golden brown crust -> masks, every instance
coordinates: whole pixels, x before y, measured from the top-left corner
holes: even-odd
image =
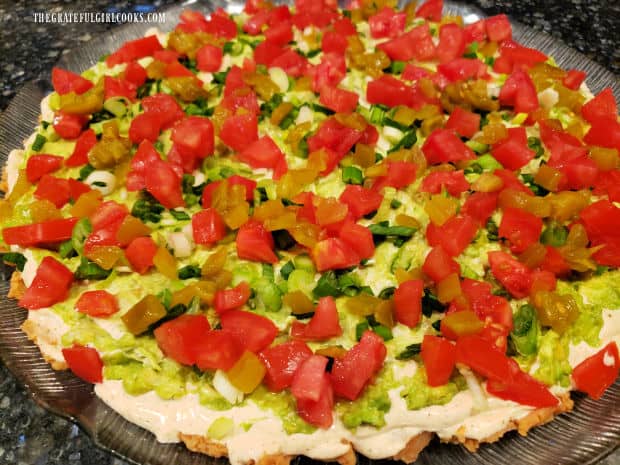
[[[179,433],[179,439],[184,442],[187,448],[192,451],[202,453],[217,458],[224,457],[229,454],[225,445],[214,441],[205,436]]]
[[[41,350],[41,340],[43,339],[42,335],[50,336],[50,332],[46,332],[46,328],[36,324],[36,323],[29,319],[24,321],[21,327],[22,331],[27,335],[28,339],[38,346],[43,357],[50,365],[55,370],[64,370],[68,369],[68,366],[64,360],[58,360],[46,354],[45,351]],[[53,345],[60,345],[60,341],[51,340],[53,341],[45,341]]]
[[[574,403],[570,397],[570,393],[564,393],[557,396],[560,400],[559,404],[554,407],[541,408],[534,410],[524,417],[510,422],[504,429],[488,437],[481,440],[477,440],[466,437],[466,432],[464,426],[458,430],[456,435],[444,442],[457,443],[461,443],[469,452],[476,452],[482,443],[492,443],[498,441],[507,431],[517,430],[522,436],[526,436],[530,429],[552,421],[556,415],[572,410]]]
[[[408,464],[412,463],[416,461],[420,453],[430,442],[433,436],[433,434],[429,432],[423,432],[411,438],[403,449],[397,454],[393,456],[393,459],[402,461]]]
[[[8,169],[6,165],[2,168],[2,173],[0,179],[0,191],[4,192],[4,193],[8,192]]]
[[[350,446],[349,450],[344,454],[334,460],[336,462],[340,464],[341,465],[356,465],[357,461],[357,458],[354,450],[352,446]]]
[[[10,280],[10,285],[9,290],[7,295],[9,298],[20,299],[24,294],[26,287],[23,281],[21,273],[15,269],[12,274]]]

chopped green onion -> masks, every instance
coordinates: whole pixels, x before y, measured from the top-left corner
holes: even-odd
[[[317,112],[322,113],[329,116],[329,115],[333,115],[335,112],[332,110],[326,107],[319,104],[313,103],[312,105],[312,109]]]
[[[314,297],[318,298],[322,297],[331,296],[336,297],[341,295],[338,283],[338,279],[334,271],[329,271],[323,274],[320,278],[312,292],[313,292]]]
[[[362,171],[358,168],[354,166],[345,166],[342,171],[342,181],[348,184],[352,184],[359,185],[363,184],[364,179]]]
[[[227,71],[213,73],[213,81],[218,84],[224,84],[226,80],[226,78],[230,69],[226,70]]]
[[[18,271],[22,272],[27,261],[24,255],[20,254],[22,253],[13,252],[1,253],[2,261],[8,264],[14,265]]]
[[[514,325],[513,330],[510,334],[510,340],[517,353],[527,356],[537,352],[538,344],[538,338],[540,330],[540,326],[538,322],[536,310],[533,306],[527,304],[521,306],[514,315],[513,321]]]
[[[41,150],[44,145],[47,141],[46,137],[40,134],[37,134],[35,139],[31,147],[33,151],[37,152]]]
[[[95,263],[90,261],[83,257],[82,258],[80,264],[74,273],[75,279],[80,280],[102,280],[108,277],[112,270],[105,270]]]
[[[442,313],[446,311],[447,306],[441,303],[435,295],[427,288],[424,289],[424,294],[422,298],[422,311],[423,315],[427,317],[431,317],[434,312],[438,312]]]
[[[396,209],[402,206],[402,202],[397,199],[392,199],[390,203],[390,207],[393,209]]]
[[[548,190],[534,182],[534,176],[526,173],[527,174],[520,174],[524,182],[532,191],[536,196],[546,196],[549,192]]]
[[[383,222],[372,224],[368,227],[372,234],[376,236],[394,236],[405,237],[409,238],[415,233],[416,229],[411,227],[405,226],[389,226],[389,223],[387,221],[383,221]]]
[[[156,199],[146,192],[142,192],[142,198],[137,200],[132,207],[131,214],[136,217],[145,222],[158,223],[161,219],[161,214],[165,209],[165,207],[159,203]]]
[[[292,261],[288,261],[280,270],[280,274],[281,276],[284,280],[288,280],[288,278],[293,271],[295,270],[295,266],[293,262]]]
[[[395,356],[397,360],[408,360],[419,354],[421,351],[421,343],[414,343],[416,344],[411,344],[407,346],[406,346],[405,350]]]
[[[69,258],[75,255],[77,253],[76,252],[73,246],[72,240],[68,240],[66,241],[65,241],[60,244],[58,252],[61,258]]]
[[[82,255],[85,241],[92,231],[92,224],[88,218],[82,218],[73,226],[71,241],[73,249],[79,254]]]
[[[478,157],[476,161],[485,171],[493,171],[496,169],[501,169],[504,167],[490,154],[485,154]]]
[[[274,239],[276,249],[281,250],[288,250],[296,245],[296,241],[287,230],[284,229],[272,231],[272,235]]]
[[[196,265],[188,265],[183,267],[178,270],[178,278],[182,280],[194,278],[199,278],[201,275],[201,268]]]
[[[177,220],[179,221],[190,220],[190,216],[184,211],[171,209],[173,210],[169,210],[170,214]]]
[[[374,124],[377,124],[382,125],[385,117],[386,111],[386,110],[383,106],[377,105],[372,105],[370,111],[370,122]]]
[[[488,240],[493,242],[497,242],[499,239],[499,232],[498,227],[494,220],[491,218],[489,218],[486,224],[487,236]]]
[[[405,133],[411,129],[411,127],[407,125],[402,124],[390,118],[387,117],[383,119],[383,124],[386,126],[392,127],[397,129]]]
[[[385,326],[382,325],[372,326],[372,330],[378,335],[385,341],[389,341],[389,340],[393,339],[393,335],[391,329]]]
[[[390,153],[402,149],[408,149],[412,147],[417,141],[416,131],[415,129],[406,133],[402,139],[394,146],[388,152]]]
[[[540,238],[540,242],[546,245],[550,245],[554,247],[559,247],[565,245],[568,235],[568,228],[562,225],[553,223],[547,226],[543,231]]]
[[[387,300],[393,297],[393,296],[395,292],[396,288],[392,286],[385,288],[380,292],[378,296],[380,299]]]
[[[281,121],[279,124],[279,127],[284,130],[288,129],[295,121],[299,113],[299,109],[297,108],[293,108]]]
[[[270,281],[274,281],[275,277],[274,270],[272,265],[268,263],[263,263],[262,266],[262,276],[270,280]]]
[[[364,333],[366,331],[370,329],[371,329],[369,324],[368,321],[362,321],[356,325],[355,330],[356,336],[356,340],[359,341]]]
[[[95,167],[89,164],[86,164],[80,169],[78,179],[80,181],[84,181],[94,170],[95,172]]]
[[[393,74],[400,74],[404,71],[406,64],[405,62],[401,61],[393,61],[388,68],[389,72]]]

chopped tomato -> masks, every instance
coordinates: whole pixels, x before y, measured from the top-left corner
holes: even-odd
[[[243,151],[248,146],[252,143],[258,140],[258,123],[256,115],[247,113],[229,116],[224,122],[219,135],[223,142],[237,152]]]
[[[491,380],[502,382],[512,379],[513,375],[510,359],[490,342],[479,335],[465,335],[456,340],[456,362],[465,364],[477,373]]]
[[[116,313],[120,310],[116,296],[104,290],[96,290],[94,291],[87,291],[81,294],[75,305],[76,311],[95,317],[107,317]]]
[[[357,34],[357,30],[353,22],[348,18],[343,16],[334,21],[333,25],[334,31],[345,36],[349,36]]]
[[[181,107],[171,95],[160,93],[142,99],[141,104],[144,109],[145,113],[150,113],[156,115],[159,119],[159,125],[162,130],[170,128],[177,121],[183,118],[185,115]]]
[[[480,124],[481,116],[477,113],[473,113],[458,106],[454,108],[446,124],[446,129],[450,129],[455,131],[462,137],[472,138],[480,129]]]
[[[293,40],[293,36],[292,25],[290,21],[283,21],[279,23],[274,24],[265,31],[265,36],[266,40],[277,45],[284,46]]]
[[[377,45],[378,48],[386,53],[392,60],[407,61],[414,59],[421,61],[425,61],[433,59],[436,54],[436,49],[430,31],[429,25],[425,23],[395,38]]]
[[[608,200],[600,200],[585,208],[580,212],[580,217],[585,227],[592,246],[603,246],[593,256],[598,263],[609,266],[620,267],[620,209]]]
[[[408,63],[405,67],[401,77],[405,80],[410,81],[417,81],[422,78],[431,76],[431,73],[427,69]]]
[[[53,122],[53,126],[56,133],[64,139],[74,139],[78,138],[82,131],[83,126],[86,124],[87,120],[83,115],[78,115],[70,114],[60,111],[56,113]]]
[[[331,373],[331,381],[335,395],[351,400],[354,400],[358,398],[364,388],[370,381],[374,374],[381,369],[387,352],[383,339],[372,331],[366,330],[362,336],[359,342],[353,347],[341,358],[335,359]]]
[[[437,49],[437,55],[440,63],[445,63],[462,56],[465,50],[465,37],[462,29],[458,24],[452,23],[448,23],[441,26],[439,33],[439,43]]]
[[[359,97],[357,93],[352,92],[334,87],[325,86],[321,89],[320,98],[320,103],[330,109],[338,113],[348,113],[352,112],[356,109]]]
[[[62,208],[71,198],[71,187],[68,180],[55,177],[49,174],[45,174],[40,179],[34,192],[35,197],[40,200],[44,199],[50,201],[58,208]]]
[[[204,27],[203,31],[216,37],[230,40],[237,36],[237,25],[229,16],[225,11],[220,8],[210,15]]]
[[[442,63],[438,66],[437,71],[450,82],[464,81],[471,78],[476,79],[486,78],[488,66],[478,59],[464,58],[456,58],[450,61]]]
[[[145,172],[145,186],[147,190],[151,194],[165,207],[171,209],[185,205],[182,194],[180,177],[175,171],[169,163],[160,160],[151,164]]]
[[[368,18],[368,22],[370,29],[371,36],[374,38],[396,37],[404,31],[406,20],[406,15],[404,12],[398,13],[389,7],[385,6],[377,13]]]
[[[115,97],[124,97],[133,102],[136,98],[137,87],[132,83],[122,78],[115,78],[108,76],[104,76],[104,99],[106,100]]]
[[[93,87],[93,83],[87,79],[73,72],[56,67],[52,67],[52,84],[55,90],[60,96],[68,93],[73,92],[79,95],[87,91]]]
[[[311,255],[318,271],[322,272],[327,270],[348,268],[359,264],[360,258],[353,248],[348,244],[339,238],[328,238],[316,243],[311,252]]]
[[[231,332],[226,330],[210,330],[205,333],[195,344],[193,348],[195,352],[196,366],[201,370],[219,370],[229,371],[239,359],[243,353],[243,349]]]
[[[573,69],[568,70],[566,75],[562,81],[565,87],[572,90],[578,90],[581,85],[585,80],[587,75],[584,71]]]
[[[348,127],[341,124],[334,118],[327,118],[321,125],[316,133],[307,139],[308,147],[310,153],[324,148],[329,149],[337,155],[338,160],[346,154],[360,139],[363,133],[359,130]]]
[[[529,113],[539,108],[539,103],[536,89],[532,80],[526,72],[520,69],[516,69],[506,80],[500,91],[499,100],[502,105],[513,106],[516,113]]]
[[[255,261],[270,263],[277,263],[278,259],[274,251],[274,242],[273,237],[269,231],[267,231],[261,223],[254,221],[249,221],[240,228],[237,234],[236,241],[237,254],[239,258]]]
[[[422,147],[422,150],[429,164],[456,162],[464,160],[472,160],[477,157],[472,150],[464,144],[452,130],[446,129],[435,129],[428,137]]]
[[[4,241],[9,245],[18,245],[24,247],[46,244],[52,244],[67,240],[71,238],[73,228],[78,219],[76,218],[69,218],[65,219],[56,219],[48,220],[43,222],[26,225],[3,228],[2,233]]]
[[[461,193],[469,190],[470,185],[465,178],[463,169],[456,171],[435,171],[431,172],[424,178],[420,188],[421,192],[428,192],[432,194],[440,194],[444,189],[452,196],[459,197]]]
[[[125,42],[118,50],[111,54],[106,59],[106,64],[110,67],[123,63],[136,60],[144,57],[153,55],[155,51],[163,49],[156,35],[150,35],[143,38]]]
[[[213,305],[218,314],[221,314],[227,311],[243,306],[249,299],[251,292],[250,286],[246,281],[242,281],[236,286],[234,288],[216,291]]]
[[[192,365],[196,363],[196,356],[195,345],[200,342],[211,328],[206,316],[202,315],[193,315],[185,314],[162,324],[154,330],[155,339],[159,347],[166,356],[183,365]]]
[[[363,216],[375,211],[380,207],[383,199],[383,195],[373,190],[356,185],[347,185],[339,198],[340,202],[347,205],[349,212],[352,213],[355,219],[359,219]]]
[[[464,37],[466,45],[471,43],[476,42],[480,43],[486,40],[487,36],[486,31],[485,19],[481,19],[473,23],[464,26]]]
[[[417,8],[415,13],[416,17],[428,19],[428,20],[438,22],[441,20],[442,11],[443,7],[443,0],[427,0]]]
[[[530,196],[534,195],[532,191],[524,184],[519,179],[514,172],[510,171],[506,169],[497,169],[492,173],[497,176],[502,180],[503,184],[502,190],[507,189],[513,189],[526,194]]]
[[[103,362],[97,350],[93,348],[75,344],[71,347],[63,348],[62,351],[63,356],[69,367],[74,374],[88,383],[101,383],[103,380]]]
[[[145,69],[141,65],[135,61],[127,63],[124,73],[124,78],[135,86],[136,88],[144,84],[147,78],[147,74]]]
[[[515,208],[504,208],[501,222],[499,226],[499,236],[508,239],[511,251],[516,254],[524,252],[529,246],[537,242],[542,231],[543,223],[541,219],[529,212]]]
[[[323,34],[322,38],[321,47],[324,53],[335,53],[344,54],[348,46],[347,36],[343,34],[336,31],[328,31]]]
[[[493,16],[485,19],[486,32],[488,37],[490,41],[501,42],[512,38],[512,28],[508,17],[504,14]]]
[[[312,76],[312,90],[315,92],[320,92],[324,86],[337,87],[339,83],[343,80],[346,74],[346,65],[344,55],[337,53],[324,53],[319,64],[312,68],[308,68],[307,72]]]
[[[527,136],[525,127],[508,128],[508,137],[500,141],[493,145],[491,152],[494,158],[502,164],[504,168],[511,170],[517,170],[528,164],[535,157],[535,152],[528,147],[527,140]]]
[[[432,222],[427,226],[426,237],[429,245],[434,246],[439,245],[451,256],[459,256],[471,242],[475,236],[478,230],[478,225],[470,216],[455,216],[446,221],[442,226],[435,226]]]
[[[400,105],[414,106],[414,93],[411,87],[402,81],[389,75],[384,75],[374,80],[367,83],[366,100],[372,104],[381,104],[393,107]]]
[[[423,360],[429,386],[435,387],[445,385],[449,380],[455,365],[456,355],[456,350],[454,345],[448,340],[444,338],[427,334],[424,337],[421,348],[421,356]]]
[[[484,225],[490,217],[497,207],[498,197],[497,193],[474,192],[467,197],[461,210],[461,214],[469,216],[478,222],[479,224]]]
[[[602,120],[616,119],[618,114],[618,109],[616,101],[611,88],[607,87],[593,98],[581,107],[581,114],[585,120],[592,124]]]
[[[223,57],[223,53],[221,48],[211,44],[206,44],[200,48],[196,54],[196,66],[200,71],[211,72],[217,72],[221,66]]]
[[[263,350],[271,344],[278,333],[278,329],[271,320],[267,318],[254,313],[235,309],[225,312],[220,316],[222,328],[231,332],[237,340],[240,345],[251,352],[257,353]]]
[[[362,225],[354,223],[351,221],[345,221],[339,232],[339,237],[352,248],[361,259],[367,259],[372,257],[375,251],[375,247],[372,234],[368,228]]]
[[[270,347],[262,351],[259,355],[267,370],[265,375],[264,382],[268,389],[275,392],[279,392],[286,388],[291,386],[294,374],[303,361],[312,356],[312,351],[305,342],[298,340],[290,340],[290,341]]]
[[[421,302],[424,291],[424,284],[422,280],[409,280],[401,283],[394,292],[394,312],[397,321],[411,328],[415,327],[420,323],[422,306]]]
[[[213,125],[209,119],[201,116],[190,116],[175,125],[172,132],[171,138],[177,148],[181,153],[199,158],[203,158],[213,154],[214,148],[214,130]]]
[[[62,164],[63,158],[59,156],[43,154],[38,155],[33,155],[28,158],[26,169],[27,178],[30,183],[34,183],[40,179],[44,175],[56,171]]]
[[[309,399],[297,399],[297,414],[307,422],[315,426],[326,429],[332,425],[333,421],[333,390],[328,373],[324,373],[320,381],[320,387],[318,400],[314,401]],[[302,379],[298,383],[303,383],[306,381]],[[309,384],[313,380],[308,380]]]
[[[342,329],[339,323],[338,311],[333,297],[329,296],[320,298],[314,313],[310,321],[306,324],[296,321],[293,322],[291,329],[291,337],[296,339],[320,341],[325,340],[342,335]]]
[[[510,74],[516,69],[525,69],[530,68],[539,63],[545,62],[548,58],[544,53],[532,48],[525,47],[511,40],[505,40],[500,47],[500,54],[495,61],[493,68],[494,72]]]
[[[194,241],[198,244],[210,245],[222,239],[226,234],[226,226],[220,214],[213,208],[207,208],[192,215],[192,229]]]
[[[571,376],[576,388],[581,391],[586,393],[591,397],[595,399],[600,399],[607,388],[613,384],[618,376],[620,369],[620,359],[616,343],[612,341],[597,353],[587,358],[574,368]]]
[[[160,124],[161,120],[159,115],[151,112],[152,113],[141,113],[134,117],[131,121],[129,129],[129,137],[132,142],[138,144],[145,140],[152,142],[155,142],[159,136],[160,132]]]
[[[396,161],[388,160],[387,165],[388,168],[387,175],[376,178],[372,186],[372,189],[380,192],[384,187],[393,187],[397,189],[401,189],[407,187],[415,180],[417,168],[415,164],[407,161]]]
[[[532,283],[532,277],[531,272],[527,267],[505,252],[499,251],[488,252],[488,258],[492,272],[496,279],[516,298],[523,298],[528,296]]]
[[[308,61],[298,53],[291,49],[286,49],[283,53],[271,61],[271,67],[278,67],[283,69],[287,75],[296,78],[302,76],[306,71],[309,65]]]
[[[328,361],[327,357],[319,355],[312,355],[301,363],[294,374],[290,389],[291,393],[297,400],[318,402],[323,391],[323,381],[325,378],[326,369]]]
[[[522,371],[514,360],[508,358],[513,375],[511,378],[503,380],[489,380],[487,384],[487,391],[491,394],[502,399],[516,402],[520,404],[540,408],[553,407],[559,403],[559,399],[553,395],[543,383],[537,380],[527,373]]]
[[[87,129],[81,133],[77,140],[71,156],[64,161],[65,166],[70,167],[82,166],[88,163],[88,152],[94,147],[97,142],[97,138],[96,135],[92,129]]]
[[[133,270],[140,274],[145,274],[152,265],[153,267],[153,259],[157,251],[157,246],[151,237],[138,237],[131,242],[125,250],[125,255]]]
[[[436,283],[438,283],[452,273],[460,273],[460,265],[449,255],[448,255],[441,245],[439,245],[432,248],[426,257],[422,269],[426,275],[427,275]]]
[[[284,155],[276,143],[268,136],[266,135],[243,147],[239,152],[237,156],[241,161],[248,164],[253,168],[268,168],[273,169],[284,159]]]
[[[21,307],[32,310],[48,307],[56,303],[64,301],[68,297],[70,288],[73,282],[74,277],[72,272],[61,263],[49,256],[45,256],[37,269],[34,279],[31,284],[25,291],[18,303]]]

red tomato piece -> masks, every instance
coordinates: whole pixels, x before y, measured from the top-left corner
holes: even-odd
[[[612,341],[597,353],[587,358],[574,368],[571,376],[576,388],[581,391],[586,393],[591,397],[595,399],[600,399],[607,388],[612,385],[618,376],[620,369],[620,359],[617,344]]]
[[[585,80],[588,74],[580,70],[572,69],[567,72],[566,76],[562,80],[563,85],[569,89],[574,90],[578,90],[581,85]]]
[[[212,13],[207,21],[203,31],[205,32],[219,38],[224,38],[229,40],[235,38],[237,35],[237,26],[236,24],[223,9],[220,8]]]
[[[473,78],[478,79],[487,77],[487,65],[478,59],[464,58],[455,58],[455,59],[440,64],[437,69],[438,73],[444,77],[450,82],[464,81]]]
[[[175,171],[170,164],[160,160],[149,167],[145,172],[145,183],[147,191],[151,194],[165,207],[171,209],[185,205],[182,194],[180,177]]]
[[[306,71],[309,65],[307,59],[303,57],[293,50],[287,48],[284,52],[271,61],[271,67],[278,67],[283,69],[287,75],[296,78],[302,76]]]
[[[183,365],[192,365],[196,363],[196,356],[195,345],[200,342],[211,328],[206,316],[202,315],[193,315],[185,314],[162,324],[154,330],[154,336],[159,347],[166,356]]]
[[[427,0],[417,8],[415,13],[416,17],[428,19],[428,20],[437,22],[441,20],[441,18],[443,7],[443,0]]]
[[[383,339],[372,331],[366,330],[359,342],[353,347],[341,358],[335,359],[330,376],[335,395],[351,400],[357,399],[365,387],[374,375],[382,366],[387,353]]]
[[[190,116],[175,125],[172,132],[171,138],[180,152],[199,158],[203,158],[213,154],[214,148],[214,130],[212,122],[207,118],[199,116]]]
[[[56,303],[64,301],[68,297],[69,291],[74,279],[73,273],[61,263],[49,256],[45,256],[37,269],[34,279],[31,284],[25,291],[18,303],[21,307],[32,310],[48,307]]]
[[[243,349],[232,333],[226,330],[209,330],[195,344],[193,348],[195,353],[196,366],[201,370],[216,370],[218,369],[226,371],[230,369],[239,359],[243,353]]]
[[[531,196],[535,195],[526,185],[521,182],[514,172],[506,169],[497,169],[492,173],[499,177],[503,181],[503,186],[502,190],[507,189],[513,189]]]
[[[34,193],[35,197],[40,200],[44,199],[51,201],[57,208],[61,208],[71,199],[71,191],[69,183],[66,179],[57,178],[49,174],[46,174],[41,177]]]
[[[376,178],[372,186],[372,190],[381,191],[385,186],[393,187],[397,189],[401,189],[409,186],[415,180],[417,167],[413,163],[405,161],[394,161],[390,160],[387,162],[388,166],[388,170],[387,175]]]
[[[421,317],[421,302],[424,291],[424,284],[422,280],[416,280],[403,281],[397,288],[394,293],[394,312],[397,321],[411,328],[415,327],[419,324]]]
[[[258,44],[254,50],[254,59],[257,64],[261,64],[270,67],[273,61],[281,55],[285,51],[282,46],[272,42],[268,41],[264,41]]]
[[[97,142],[96,135],[92,129],[87,129],[81,133],[77,140],[73,151],[70,157],[64,161],[66,167],[71,167],[80,166],[85,165],[88,161],[87,155]]]
[[[545,385],[525,372],[521,371],[517,364],[514,360],[509,359],[510,364],[513,374],[510,380],[489,380],[486,387],[489,393],[505,400],[510,400],[521,404],[539,408],[554,407],[559,403],[559,399],[553,395]]]
[[[220,214],[213,208],[207,208],[192,215],[192,229],[194,241],[198,244],[209,245],[221,240],[226,234],[226,226]]]
[[[197,11],[189,10],[184,10],[180,16],[180,22],[175,29],[182,31],[186,33],[192,33],[200,31],[205,31],[207,22],[205,16],[201,13]]]
[[[121,78],[115,78],[108,76],[104,76],[104,100],[115,97],[124,97],[133,102],[136,98],[137,87],[133,83]]]
[[[454,345],[448,340],[441,337],[430,335],[425,335],[421,347],[421,355],[426,371],[428,384],[433,387],[442,386],[448,382],[454,368],[456,359],[456,350]]]
[[[481,19],[475,22],[464,26],[464,39],[466,45],[475,42],[482,43],[487,37],[486,30],[485,19]]]
[[[279,23],[274,24],[265,31],[265,36],[266,40],[270,42],[280,46],[284,46],[293,40],[293,36],[292,25],[290,21],[283,21]]]
[[[153,264],[153,259],[157,251],[157,246],[151,237],[139,237],[132,240],[125,250],[125,256],[129,262],[133,270],[140,274],[146,273]]]
[[[89,218],[93,227],[93,231],[97,231],[111,227],[120,226],[120,224],[128,214],[129,212],[126,206],[113,201],[107,201],[103,203],[91,214]]]
[[[408,63],[405,68],[402,74],[402,79],[409,81],[417,81],[422,78],[431,76],[430,72],[424,68]]]
[[[433,42],[430,31],[429,24],[425,23],[395,38],[377,45],[378,48],[386,53],[392,60],[405,61],[409,61],[415,59],[421,61],[427,61],[433,59],[436,54],[436,48]]]
[[[563,276],[567,275],[570,271],[570,267],[564,258],[557,249],[551,246],[546,246],[546,253],[543,261],[540,266],[542,269],[550,272],[557,276]]]
[[[346,75],[346,65],[344,55],[337,53],[325,53],[322,57],[321,62],[313,68],[308,70],[312,77],[312,90],[315,92],[320,92],[324,86],[337,87],[338,85]]]
[[[307,422],[315,426],[325,429],[329,428],[333,422],[333,390],[328,373],[324,373],[320,383],[320,393],[317,401],[297,399],[297,414]]]
[[[64,139],[74,139],[78,138],[82,131],[83,126],[86,124],[87,120],[86,116],[70,114],[60,111],[56,113],[53,122],[53,126],[56,133]]]
[[[106,59],[106,64],[110,67],[123,63],[136,60],[148,56],[152,56],[155,51],[162,50],[162,47],[156,35],[150,35],[142,38],[126,42],[116,51],[108,56]]]
[[[252,143],[258,140],[258,122],[255,114],[240,114],[229,116],[224,122],[219,135],[222,141],[234,150],[238,152],[242,151]]]
[[[472,138],[480,129],[480,123],[481,117],[479,113],[474,113],[457,106],[452,112],[446,124],[446,128],[454,131],[463,137]]]
[[[535,152],[528,147],[526,131],[525,127],[508,128],[508,137],[500,141],[493,145],[491,152],[494,158],[498,160],[506,169],[513,170],[517,170],[528,164],[535,157]]]
[[[374,255],[375,249],[372,234],[368,228],[364,226],[347,220],[339,231],[339,237],[352,248],[361,259],[366,259],[370,258]]]
[[[34,183],[40,179],[43,175],[51,173],[57,170],[62,164],[63,158],[59,156],[43,154],[38,155],[33,155],[28,158],[26,169],[27,178],[30,183]]]
[[[151,142],[155,142],[159,136],[160,132],[160,126],[161,120],[159,114],[149,113],[141,113],[133,118],[130,124],[129,133],[129,137],[132,142],[139,145],[142,141],[147,140]]]
[[[342,335],[342,329],[339,323],[338,311],[333,297],[329,296],[320,298],[314,314],[309,323],[305,324],[297,321],[293,322],[291,330],[291,337],[296,339],[320,341],[329,339],[333,337],[338,337]]]
[[[118,312],[119,310],[118,302],[116,296],[104,290],[97,290],[93,291],[87,291],[81,294],[75,305],[76,311],[95,317],[108,317]]]
[[[178,52],[171,50],[162,50],[154,52],[153,56],[154,59],[163,63],[169,64],[173,63],[181,58],[181,56]]]
[[[376,191],[371,189],[367,189],[361,186],[355,185],[347,185],[339,198],[339,202],[347,205],[349,212],[353,214],[354,219],[358,219],[374,211],[378,210],[383,200],[383,195]]]
[[[284,157],[283,153],[275,142],[267,135],[262,137],[241,148],[237,156],[240,160],[254,168],[267,168],[274,169],[277,165]]]
[[[224,313],[220,316],[222,328],[231,332],[241,346],[250,351],[256,353],[262,351],[272,343],[278,333],[278,329],[272,321],[267,318],[251,312],[239,310],[231,310]]]
[[[63,356],[69,367],[74,374],[83,380],[89,383],[101,383],[103,380],[103,362],[96,349],[75,344],[71,347],[62,349]]]
[[[221,67],[223,56],[223,52],[221,48],[211,44],[206,44],[197,51],[196,56],[196,66],[200,71],[211,72],[217,72]]]
[[[422,269],[426,275],[427,275],[436,283],[438,283],[452,273],[460,274],[460,265],[449,255],[448,255],[441,245],[439,245],[432,248],[426,257]]]
[[[345,17],[340,17],[333,23],[333,27],[335,32],[345,36],[349,36],[357,34],[357,30],[354,24],[349,18]]]
[[[273,237],[269,231],[267,231],[261,223],[254,221],[249,221],[238,230],[236,241],[237,254],[239,258],[255,261],[270,263],[278,263],[278,258],[274,252],[274,242]]]
[[[322,123],[317,132],[307,139],[309,152],[313,152],[325,148],[334,152],[339,160],[361,139],[363,132],[340,124],[335,118],[329,118]]]
[[[344,54],[348,46],[347,36],[343,34],[336,31],[328,31],[323,34],[321,45],[321,47],[324,53],[335,53]]]
[[[80,95],[87,91],[93,87],[93,83],[87,79],[73,72],[56,67],[52,67],[52,84],[55,90],[60,96],[74,91],[76,94]]]
[[[490,41],[501,42],[512,38],[512,28],[510,22],[508,18],[505,14],[501,14],[487,18],[486,18],[485,22],[487,35]]]
[[[76,218],[68,218],[66,219],[55,219],[33,224],[11,227],[7,227],[2,230],[3,239],[7,245],[19,245],[23,247],[46,244],[51,244],[67,240],[71,238],[73,228],[78,219]]]
[[[545,62],[548,58],[545,54],[536,49],[525,47],[511,40],[505,40],[500,47],[500,55],[496,60],[493,67],[494,71],[508,74],[512,73],[515,69],[528,69],[539,63]]]
[[[516,254],[522,253],[531,245],[537,242],[542,231],[543,223],[541,219],[531,213],[520,209],[512,208],[505,208],[499,228],[499,236],[508,239],[511,251]]]
[[[291,386],[294,374],[303,361],[313,355],[312,351],[305,342],[298,340],[288,340],[290,341],[270,347],[262,351],[259,355],[266,368],[266,373],[263,381],[267,388],[274,392],[279,392],[286,388]]]
[[[502,382],[512,379],[513,375],[510,359],[493,344],[479,335],[467,335],[457,339],[456,343],[455,358],[456,362],[465,364],[477,373],[491,380]]]
[[[523,298],[528,296],[532,283],[532,277],[531,272],[527,267],[505,252],[499,251],[488,252],[488,257],[492,273],[499,282],[516,298]]]
[[[405,30],[406,16],[405,12],[397,13],[392,8],[385,6],[377,13],[368,18],[368,22],[370,29],[371,36],[375,39],[389,37],[394,38],[401,34]]]
[[[485,225],[488,220],[497,207],[498,194],[493,192],[489,193],[475,192],[468,196],[461,210],[461,214],[469,216],[475,220],[481,225]]]
[[[190,70],[181,64],[177,61],[172,62],[167,64],[165,68],[164,73],[165,77],[189,77],[193,79],[194,75],[191,70]]]
[[[439,33],[439,43],[437,49],[437,56],[441,64],[462,56],[465,50],[465,39],[463,29],[458,24],[452,23],[448,23],[441,26]]]
[[[214,307],[218,314],[222,314],[226,311],[241,307],[247,302],[251,293],[250,285],[245,281],[243,281],[233,288],[216,291],[214,298]]]
[[[338,113],[351,113],[356,109],[359,98],[358,94],[342,89],[326,86],[321,89],[320,98],[320,103],[330,109]]]
[[[420,188],[421,192],[428,192],[434,194],[439,194],[445,189],[451,196],[459,197],[461,193],[469,190],[470,185],[465,178],[463,169],[456,171],[435,171],[430,173],[424,178]]]
[[[159,127],[163,130],[170,128],[175,122],[185,117],[185,114],[180,106],[175,99],[171,95],[160,93],[142,99],[141,103],[145,113],[151,113],[157,115],[159,119]]]
[[[292,383],[290,389],[292,394],[297,400],[318,402],[323,391],[323,381],[325,378],[325,372],[328,361],[327,357],[319,355],[312,355],[301,363],[297,370],[294,374]]]
[[[600,200],[580,211],[580,217],[585,227],[592,246],[602,245],[604,247],[597,251],[593,256],[599,264],[620,267],[620,209],[608,200]]]
[[[147,74],[145,69],[141,65],[134,60],[126,65],[124,73],[124,78],[135,86],[136,88],[144,84],[147,78]]]
[[[618,109],[616,101],[611,88],[607,87],[598,94],[592,99],[586,103],[581,108],[581,114],[585,120],[592,124],[601,120],[616,119],[618,114]]]
[[[339,238],[328,238],[316,243],[311,252],[311,255],[318,271],[322,272],[327,270],[348,268],[359,264],[360,258],[355,251],[345,242]]]
[[[429,164],[433,164],[455,162],[463,160],[472,160],[477,157],[472,150],[462,142],[452,130],[446,129],[435,129],[428,137],[422,147],[422,150]]]
[[[438,227],[431,223],[427,226],[426,237],[429,245],[434,246],[439,245],[451,256],[455,257],[461,254],[474,238],[478,230],[478,225],[470,216],[458,216],[448,219],[442,226]]]
[[[369,82],[367,86],[366,98],[370,104],[382,104],[392,107],[402,105],[413,106],[414,94],[412,88],[402,81],[395,78],[389,75],[384,75],[379,78]]]
[[[501,104],[514,107],[514,111],[518,113],[529,113],[539,108],[539,103],[536,89],[532,80],[526,72],[518,68],[509,76],[500,90],[499,99]]]

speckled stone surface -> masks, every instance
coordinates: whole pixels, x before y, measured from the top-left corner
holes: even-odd
[[[57,59],[67,50],[93,39],[97,34],[113,28],[112,24],[36,24],[33,19],[33,12],[74,11],[106,12],[111,11],[151,11],[175,3],[170,0],[158,0],[145,7],[146,2],[126,1],[109,2],[96,0],[78,2],[60,1],[48,2],[41,0],[15,2],[0,0],[0,110],[5,109],[10,100],[25,82],[48,73]],[[0,362],[0,465],[128,465],[126,462],[96,448],[87,435],[66,420],[56,417],[37,406],[4,366]],[[536,29],[548,32],[620,76],[620,2],[597,0],[477,0],[473,2],[489,15],[504,12],[523,23]],[[599,465],[620,465],[620,451],[603,460]]]

